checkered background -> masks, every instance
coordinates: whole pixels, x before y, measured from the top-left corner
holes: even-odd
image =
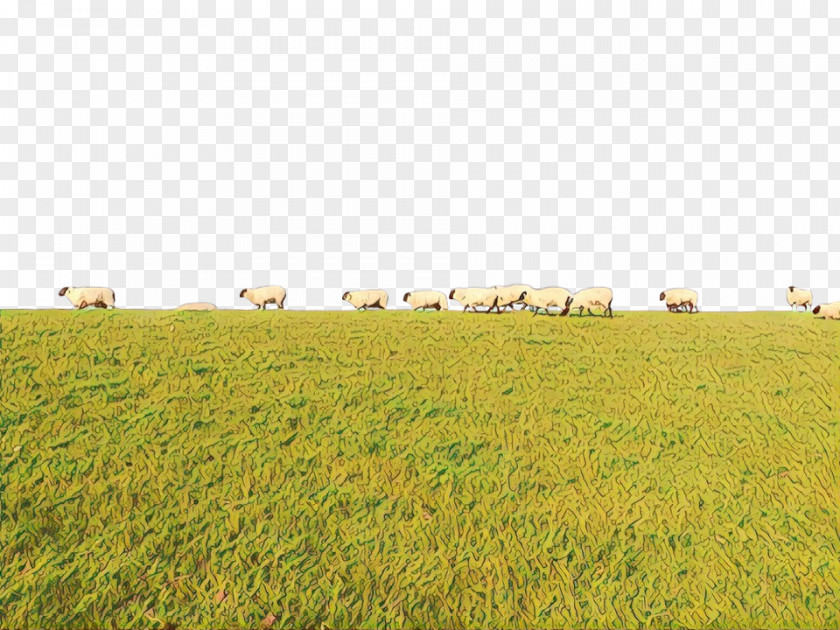
[[[289,308],[340,308],[343,289],[387,288],[395,305],[405,290],[518,282],[575,288],[613,286],[616,309],[663,308],[657,301],[661,288],[687,286],[699,289],[701,310],[785,308],[784,286],[812,287],[818,302],[840,297],[840,2],[818,1],[598,2],[396,1],[80,1],[6,0],[0,3],[0,308],[70,306],[56,291],[63,285],[107,285],[115,288],[119,306],[157,308],[203,299],[225,307],[252,308],[237,295],[245,287],[277,282],[289,288]]]

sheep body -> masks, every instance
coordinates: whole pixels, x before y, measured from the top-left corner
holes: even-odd
[[[173,310],[180,311],[210,311],[217,310],[217,308],[214,304],[206,302],[193,302],[183,304],[175,309]]]
[[[498,300],[496,308],[500,311],[505,308],[509,307],[514,310],[513,305],[522,302],[522,297],[523,292],[534,290],[529,285],[519,284],[514,285],[500,286],[493,286],[492,289],[498,294]]]
[[[449,295],[449,299],[453,299],[464,305],[464,312],[471,308],[478,313],[477,306],[484,306],[488,307],[487,313],[498,305],[498,295],[495,289],[481,288],[456,288],[451,290]]]
[[[557,287],[551,287],[539,289],[529,289],[523,293],[524,302],[527,306],[534,307],[535,316],[541,308],[548,313],[549,307],[558,307],[563,309],[560,315],[566,315],[568,312],[567,302],[571,295],[569,291],[563,288]]]
[[[414,311],[422,308],[433,308],[437,310],[448,310],[448,302],[446,297],[442,292],[429,290],[427,291],[415,291],[409,292],[404,295],[403,301],[409,304]]]
[[[820,304],[813,308],[813,314],[819,318],[827,319],[840,320],[840,301],[826,304]]]
[[[603,316],[608,316],[613,317],[613,311],[611,305],[613,298],[613,293],[611,289],[604,287],[593,287],[595,288],[584,289],[569,297],[566,304],[567,310],[571,310],[578,309],[581,316],[584,308],[592,315],[591,308],[604,308]]]
[[[107,287],[64,287],[59,291],[58,295],[67,297],[76,309],[81,309],[90,306],[95,306],[99,308],[114,308],[115,304],[115,294],[113,290]]]
[[[383,290],[365,290],[346,292],[342,295],[342,300],[347,301],[358,310],[372,308],[374,307],[384,309],[387,307],[388,294]]]
[[[800,306],[804,307],[806,311],[812,303],[812,292],[807,289],[800,289],[790,285],[786,294],[787,302],[789,305],[795,309]]]
[[[280,286],[272,285],[248,289],[243,289],[240,294],[240,298],[247,299],[257,306],[258,309],[265,309],[267,304],[276,304],[278,309],[284,309],[284,301],[286,297],[286,289]]]
[[[698,297],[698,293],[692,289],[682,288],[665,290],[661,292],[659,297],[660,301],[664,300],[669,311],[673,312],[677,312],[680,307],[687,306],[690,312],[697,310]]]

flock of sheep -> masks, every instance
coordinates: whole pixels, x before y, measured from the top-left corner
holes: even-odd
[[[499,313],[518,304],[531,309],[535,315],[541,311],[551,315],[551,308],[562,309],[559,315],[568,315],[572,310],[582,316],[584,309],[593,316],[592,308],[601,311],[602,315],[612,317],[613,291],[605,287],[587,288],[573,294],[566,289],[555,287],[536,289],[527,285],[510,285],[485,288],[456,288],[451,290],[448,297],[439,291],[427,290],[406,292],[402,299],[414,310],[449,310],[449,300],[456,300],[467,311],[479,312],[478,307],[486,307],[485,314],[495,310]],[[67,297],[76,309],[89,307],[115,308],[115,291],[105,287],[63,287],[57,295]],[[260,310],[272,303],[283,310],[287,290],[280,286],[265,286],[242,290],[238,296],[248,300]],[[698,294],[695,290],[682,288],[662,291],[659,297],[670,312],[697,312]],[[373,308],[386,309],[388,301],[388,293],[378,289],[345,292],[341,298],[360,311]],[[788,304],[795,310],[802,306],[807,311],[812,304],[812,291],[789,286],[786,293]],[[840,319],[840,301],[813,307],[813,314],[826,319]],[[216,310],[217,306],[206,302],[195,302],[181,305],[174,310],[206,311]]]

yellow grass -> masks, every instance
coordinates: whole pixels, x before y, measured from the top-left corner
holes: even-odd
[[[5,312],[0,315],[0,626],[129,627],[328,627],[839,627],[840,618],[840,324],[793,313],[712,314],[618,313],[615,319],[446,313],[134,312]]]

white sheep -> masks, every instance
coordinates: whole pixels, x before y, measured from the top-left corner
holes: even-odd
[[[112,289],[105,287],[63,287],[58,293],[59,296],[66,296],[76,309],[82,309],[90,306],[94,306],[98,308],[115,308],[115,294]]]
[[[800,306],[804,307],[806,311],[812,303],[812,292],[807,289],[799,289],[793,286],[789,286],[786,294],[787,302],[795,311]]]
[[[567,304],[571,294],[568,290],[558,287],[551,287],[539,289],[528,289],[522,293],[521,298],[527,306],[533,307],[534,316],[541,310],[545,310],[546,314],[550,314],[549,307],[558,307],[563,309],[560,315],[566,315],[569,311]]]
[[[681,307],[685,308],[689,313],[697,311],[698,293],[692,289],[682,288],[665,290],[660,293],[659,300],[665,302],[667,307],[670,312],[678,312]]]
[[[345,292],[341,299],[348,302],[358,310],[362,309],[366,310],[370,308],[378,308],[385,309],[387,306],[388,294],[383,290],[361,290],[359,291]]]
[[[446,297],[442,292],[428,290],[430,291],[418,291],[408,292],[403,296],[403,301],[409,304],[413,310],[432,308],[436,310],[448,310],[448,302]]]
[[[586,308],[590,315],[593,315],[591,308],[600,308],[604,309],[603,316],[608,316],[613,317],[613,310],[611,306],[613,298],[613,293],[611,289],[604,287],[596,287],[582,290],[573,295],[568,298],[566,304],[567,310],[579,309],[579,315],[582,315],[583,309]]]
[[[214,304],[206,302],[194,302],[192,303],[187,303],[183,304],[175,309],[173,310],[180,311],[213,311],[218,309]]]
[[[453,299],[464,305],[464,313],[471,307],[474,312],[478,312],[477,306],[484,306],[488,307],[487,314],[494,308],[498,308],[498,294],[494,289],[480,288],[456,288],[451,290],[449,295],[449,299]]]
[[[494,286],[491,288],[498,294],[498,300],[496,308],[500,312],[504,309],[509,307],[514,310],[513,304],[522,303],[522,293],[533,289],[529,285],[519,284],[518,285]]]
[[[276,304],[278,310],[284,309],[284,301],[286,297],[286,289],[280,286],[275,285],[248,289],[243,289],[240,294],[240,298],[247,299],[256,305],[258,310],[265,309],[267,304]]]
[[[813,314],[821,318],[827,319],[840,320],[840,300],[832,303],[818,305],[813,308]]]

